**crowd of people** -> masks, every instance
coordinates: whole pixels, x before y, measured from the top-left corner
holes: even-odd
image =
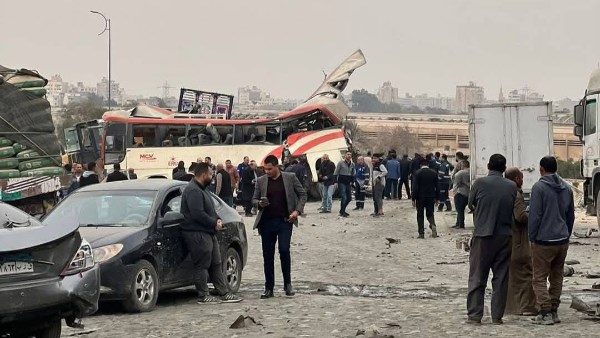
[[[547,155],[539,163],[540,180],[533,185],[528,208],[523,195],[523,173],[517,168],[507,168],[506,157],[496,153],[489,158],[487,175],[471,182],[469,158],[460,152],[456,152],[455,165],[450,163],[446,154],[432,153],[424,156],[417,153],[411,160],[405,153],[399,161],[395,150],[390,150],[386,156],[380,153],[354,157],[352,152],[346,152],[338,163],[333,163],[326,153],[316,163],[316,173],[322,196],[320,213],[332,213],[334,191],[338,191],[340,199],[339,217],[349,217],[347,210],[354,192],[355,210],[364,210],[367,193],[372,193],[374,218],[384,216],[383,200],[403,200],[403,189],[416,211],[418,239],[425,239],[425,218],[434,239],[438,236],[435,219],[436,203],[438,212],[453,210],[450,196],[452,192],[456,214],[454,229],[465,229],[465,212],[473,213],[474,228],[470,248],[467,304],[468,324],[481,324],[485,293],[489,272],[493,272],[491,310],[492,323],[501,325],[504,313],[534,316],[533,323],[547,325],[559,323],[558,309],[562,290],[563,270],[574,222],[574,203],[572,189],[557,175],[557,160]],[[260,299],[273,298],[275,246],[278,242],[285,294],[292,297],[290,243],[294,225],[298,226],[298,217],[303,214],[307,198],[308,166],[305,158],[286,160],[280,165],[276,156],[267,156],[262,167],[247,156],[235,167],[229,159],[223,164],[213,164],[210,157],[200,158],[187,167],[180,161],[172,173],[172,179],[190,182],[183,193],[181,211],[185,220],[181,229],[195,265],[195,277],[200,303],[239,302],[241,298],[228,293],[223,278],[216,234],[223,226],[207,193],[211,191],[233,208],[237,202],[242,205],[246,216],[257,215],[254,227],[261,235],[265,280],[265,290]],[[65,195],[79,188],[102,181],[97,173],[96,163],[92,162],[65,167],[73,176],[73,182]],[[133,169],[124,174],[116,163],[113,172],[106,177],[107,182],[137,178]],[[210,295],[206,284],[209,276],[216,288]]]

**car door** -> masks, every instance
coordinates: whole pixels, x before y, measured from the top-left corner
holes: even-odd
[[[167,287],[175,286],[180,284],[182,272],[183,264],[187,254],[180,229],[180,224],[176,224],[162,225],[158,224],[157,227],[158,236],[160,240],[162,267],[162,286]],[[160,208],[158,216],[160,220],[167,212],[180,212],[181,196],[182,192],[180,188],[176,188],[166,193]]]

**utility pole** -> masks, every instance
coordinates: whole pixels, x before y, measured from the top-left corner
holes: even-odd
[[[171,86],[170,86],[168,82],[166,80],[163,85],[158,87],[156,87],[162,89],[163,93],[162,99],[165,100],[170,96],[170,89],[175,88]]]
[[[98,34],[99,36],[103,34],[107,31],[108,31],[108,109],[111,110],[111,93],[112,89],[111,68],[111,24],[110,19],[109,19],[103,14],[99,12],[95,11],[90,11],[91,13],[101,15],[105,21],[105,26],[104,30],[100,33]]]

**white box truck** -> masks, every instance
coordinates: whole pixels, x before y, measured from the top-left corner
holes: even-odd
[[[551,117],[552,111],[552,102],[530,102],[525,103],[507,103],[470,105],[469,110],[469,134],[470,146],[471,180],[488,175],[487,165],[490,156],[496,153],[504,155],[507,159],[507,167],[518,167],[524,174],[523,192],[527,200],[530,194],[532,186],[540,178],[539,169],[539,162],[542,157],[548,155],[553,155],[553,126]]]

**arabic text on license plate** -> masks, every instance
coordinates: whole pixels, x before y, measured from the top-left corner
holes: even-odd
[[[12,262],[5,262],[0,264],[0,275],[9,275],[25,273],[34,272],[33,264],[29,262],[23,262],[16,261]]]

